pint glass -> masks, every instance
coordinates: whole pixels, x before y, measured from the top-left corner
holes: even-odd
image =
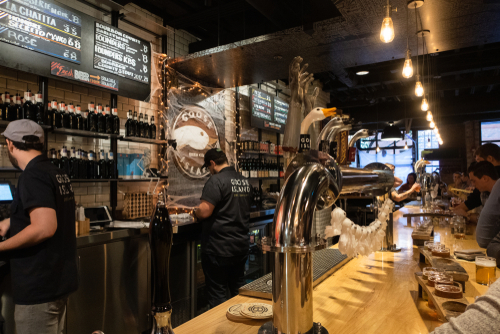
[[[488,285],[491,278],[495,278],[496,274],[496,259],[491,257],[483,256],[477,256],[475,260],[476,268],[476,283],[484,285]]]

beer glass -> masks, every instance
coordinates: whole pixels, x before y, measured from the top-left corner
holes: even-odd
[[[483,285],[488,285],[491,278],[496,278],[496,259],[491,257],[483,256],[477,256],[475,260],[476,268],[476,283]]]

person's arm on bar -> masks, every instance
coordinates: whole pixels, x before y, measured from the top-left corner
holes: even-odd
[[[206,201],[202,200],[199,207],[197,208],[196,209],[194,213],[197,218],[203,220],[211,216],[215,207],[214,205]]]
[[[469,305],[464,313],[457,317],[451,318],[449,322],[442,325],[429,334],[475,334],[498,333],[500,332],[500,280],[497,280],[489,289],[484,296],[479,297],[474,304]]]
[[[399,194],[395,191],[392,192],[391,197],[393,201],[400,202],[408,198],[408,196],[412,194],[414,192],[418,192],[420,189],[420,185],[416,183],[411,187],[411,189],[403,193]]]
[[[14,236],[0,243],[0,251],[4,251],[33,246],[38,244],[52,237],[55,233],[57,229],[57,218],[55,210],[51,208],[35,208],[30,211],[30,224],[20,232]],[[10,227],[10,218],[8,221],[9,227],[7,227],[7,220],[1,221],[0,234],[4,237]]]
[[[500,266],[500,233],[499,233],[492,239],[487,248],[487,255],[496,259],[497,267]]]

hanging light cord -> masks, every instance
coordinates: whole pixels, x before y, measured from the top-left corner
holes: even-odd
[[[409,21],[408,8],[406,8],[407,20],[407,31],[406,29],[407,35],[407,51],[409,48]]]
[[[417,80],[419,75],[418,56],[419,54],[418,41],[418,28],[417,11],[417,6],[415,1],[415,10],[416,16],[415,14],[416,20],[416,28],[417,44],[417,61],[416,59],[417,65]]]

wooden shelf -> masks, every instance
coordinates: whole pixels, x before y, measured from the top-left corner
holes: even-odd
[[[102,139],[117,138],[121,138],[122,136],[121,135],[93,132],[82,130],[71,129],[61,128],[55,128],[50,132],[57,134],[61,134],[75,136],[93,138]]]
[[[244,151],[246,152],[241,152],[242,155],[248,154],[251,155],[262,155],[276,157],[283,157],[283,155],[268,153],[264,152],[250,151]]]
[[[0,167],[0,173],[5,172],[22,172],[21,170],[13,167]]]
[[[121,138],[117,138],[121,141],[132,142],[142,143],[153,144],[162,144],[167,145],[169,141],[163,140],[152,139],[137,137],[119,137]]]
[[[0,120],[0,127],[4,127],[8,126],[8,124],[12,121]],[[49,125],[40,125],[43,129],[48,129],[46,130],[53,128]]]
[[[167,177],[164,176],[160,177],[143,178],[139,179],[118,179],[119,182],[144,182],[157,181],[166,180],[169,178]]]
[[[112,181],[119,181],[119,179],[71,179],[70,178],[71,182],[77,182],[82,183],[89,182],[87,183],[93,182],[97,182],[106,183]]]

